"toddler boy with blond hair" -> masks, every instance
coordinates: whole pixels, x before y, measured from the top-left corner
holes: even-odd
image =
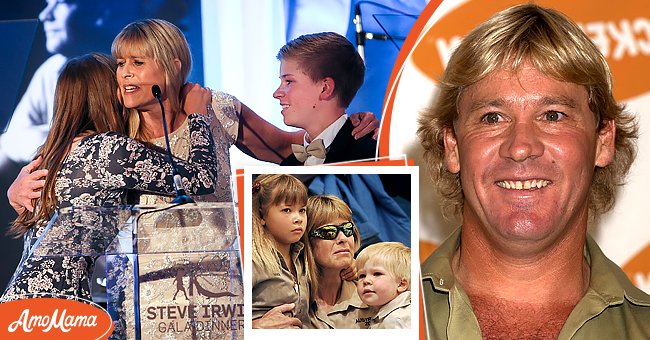
[[[356,260],[358,271],[357,291],[362,301],[376,311],[375,316],[364,321],[372,328],[387,328],[394,329],[411,327],[410,322],[411,313],[410,308],[411,298],[410,291],[411,249],[398,242],[379,242],[364,248],[359,254]]]

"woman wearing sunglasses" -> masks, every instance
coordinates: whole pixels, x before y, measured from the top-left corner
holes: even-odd
[[[312,301],[310,307],[310,316],[313,328],[368,328],[372,314],[368,307],[364,305],[356,292],[356,284],[351,281],[346,281],[341,278],[341,272],[352,265],[354,258],[354,253],[358,250],[360,243],[360,235],[352,219],[352,211],[344,201],[335,196],[324,195],[308,197],[307,206],[307,226],[306,233],[309,239],[307,252],[311,252],[316,264],[316,271],[315,278],[311,281]]]

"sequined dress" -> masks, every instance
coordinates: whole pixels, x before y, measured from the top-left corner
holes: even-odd
[[[216,161],[219,167],[218,174],[213,193],[206,195],[193,196],[194,201],[215,202],[232,202],[231,172],[229,148],[236,142],[241,108],[241,103],[233,96],[224,92],[212,91],[212,110],[209,109],[210,127],[214,140]],[[181,159],[188,159],[190,147],[188,126],[186,121],[182,126],[169,134],[170,145],[172,154]],[[156,195],[140,195],[140,205],[162,204],[170,202],[172,198]],[[165,137],[160,137],[148,142],[165,149]]]

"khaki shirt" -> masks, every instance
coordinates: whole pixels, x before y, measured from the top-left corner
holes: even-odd
[[[310,291],[302,253],[304,246],[301,242],[298,242],[291,247],[291,257],[298,276],[298,279],[291,273],[282,259],[280,254],[278,254],[278,261],[282,264],[280,273],[270,273],[265,271],[257,264],[253,262],[252,271],[252,318],[256,319],[261,317],[272,308],[285,304],[291,303],[295,303],[294,312],[292,316],[300,319],[304,326],[308,326],[311,322],[309,316],[309,303]]]
[[[368,320],[372,319],[374,314],[367,305],[362,302],[357,293],[356,284],[350,281],[343,281],[340,297],[337,302],[327,314],[324,310],[318,308],[318,304],[314,301],[311,302],[310,316],[312,323],[312,328],[329,329],[344,329],[369,328]]]
[[[370,329],[411,329],[411,291],[405,291],[397,296],[392,300],[380,308],[375,317],[370,321]]]
[[[589,287],[585,295],[574,308],[559,334],[558,339],[650,339],[650,296],[634,286],[620,268],[606,257],[592,238],[587,236],[585,255],[590,265],[591,271]],[[460,244],[460,227],[422,264],[422,271],[425,323],[428,339],[481,339],[481,332],[468,297],[460,285],[455,284],[451,263],[452,256]]]

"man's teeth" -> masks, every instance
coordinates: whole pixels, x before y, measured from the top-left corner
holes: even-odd
[[[495,183],[500,187],[507,189],[523,190],[538,189],[546,186],[551,182],[547,180],[535,179],[537,180],[515,181],[500,181]]]
[[[289,105],[287,104],[283,104],[281,105],[282,109],[285,109],[289,107]]]

